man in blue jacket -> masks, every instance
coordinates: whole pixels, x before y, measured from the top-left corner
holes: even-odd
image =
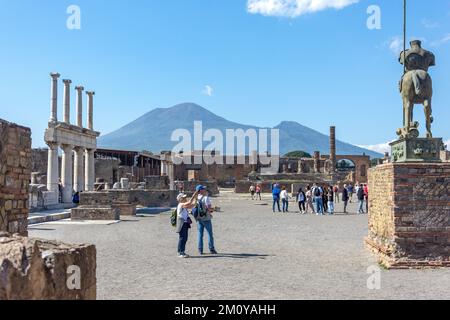
[[[275,184],[272,189],[273,199],[273,212],[275,212],[275,207],[277,204],[278,212],[281,212],[280,203],[280,197],[281,189],[279,185],[280,184]]]

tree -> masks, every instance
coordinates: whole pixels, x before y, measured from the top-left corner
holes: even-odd
[[[312,158],[312,156],[308,153],[304,151],[293,151],[288,153],[283,157],[292,158]]]

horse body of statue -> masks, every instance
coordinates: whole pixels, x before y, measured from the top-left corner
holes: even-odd
[[[415,104],[423,104],[425,113],[427,137],[432,139],[431,125],[433,121],[432,112],[432,99],[433,93],[432,84],[432,80],[428,72],[429,67],[435,66],[435,55],[429,51],[422,49],[421,45],[421,41],[416,40],[411,42],[411,49],[401,53],[399,60],[401,64],[404,64],[406,72],[400,82],[400,90],[403,100],[404,121],[403,123],[404,127],[398,130],[397,133],[401,138],[406,138],[410,137],[417,138],[419,134],[418,129],[418,123],[413,120],[413,110]]]

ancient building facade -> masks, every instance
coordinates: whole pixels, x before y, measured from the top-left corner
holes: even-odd
[[[95,92],[91,91],[86,91],[87,99],[87,123],[85,128],[83,125],[83,95],[84,87],[80,86],[75,87],[76,93],[76,124],[70,124],[70,117],[71,108],[70,97],[70,88],[72,81],[67,79],[63,80],[64,88],[64,94],[63,98],[64,104],[63,121],[58,121],[58,80],[61,74],[55,73],[51,73],[51,93],[50,116],[49,122],[45,134],[45,141],[48,146],[47,179],[47,188],[50,194],[54,195],[53,202],[58,202],[59,194],[61,190],[62,203],[71,203],[73,193],[80,191],[89,191],[94,190],[95,176],[94,153],[97,147],[97,138],[101,133],[94,131],[93,117],[94,99]],[[61,170],[59,168],[59,149],[63,150]]]
[[[14,124],[0,119],[0,232],[18,233],[22,235],[27,235],[28,201],[28,191],[31,174],[31,129]]]

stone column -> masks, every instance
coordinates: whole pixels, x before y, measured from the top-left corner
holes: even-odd
[[[62,175],[61,173],[63,190],[62,191],[62,203],[72,203],[73,189],[73,146],[69,145],[62,145],[63,152],[62,161]]]
[[[86,149],[85,156],[85,191],[94,191],[95,175],[95,163],[94,154],[95,150],[91,149]]]
[[[96,92],[90,91],[86,91],[86,93],[88,97],[87,106],[88,104],[88,111],[87,124],[87,128],[90,130],[94,130],[93,121],[93,100],[95,93]]]
[[[54,192],[58,192],[59,174],[59,166],[58,149],[58,145],[53,143],[47,143],[48,147],[49,147],[48,154],[47,178],[47,189],[50,191]]]
[[[174,169],[174,164],[172,163],[168,163],[167,166],[168,175],[170,183],[170,189],[171,191],[176,190],[175,185],[175,177],[174,179],[175,174]]]
[[[330,129],[330,157],[331,165],[330,172],[335,172],[336,170],[336,128],[333,126],[331,126]]]
[[[74,150],[74,184],[73,188],[75,192],[85,191],[84,190],[85,186],[84,177],[85,179],[84,164],[84,149],[77,146]]]
[[[320,153],[319,151],[315,151],[314,154],[314,172],[316,173],[320,173]]]
[[[70,124],[70,85],[72,82],[71,80],[65,79],[63,80],[64,86],[64,122],[68,124]]]
[[[58,121],[57,116],[57,103],[58,83],[58,79],[61,75],[58,73],[50,73],[51,78],[51,112],[49,122],[54,122]]]
[[[76,123],[78,127],[83,127],[82,114],[82,95],[84,88],[83,86],[77,86],[75,88],[77,92],[76,105],[77,119],[77,123]]]

